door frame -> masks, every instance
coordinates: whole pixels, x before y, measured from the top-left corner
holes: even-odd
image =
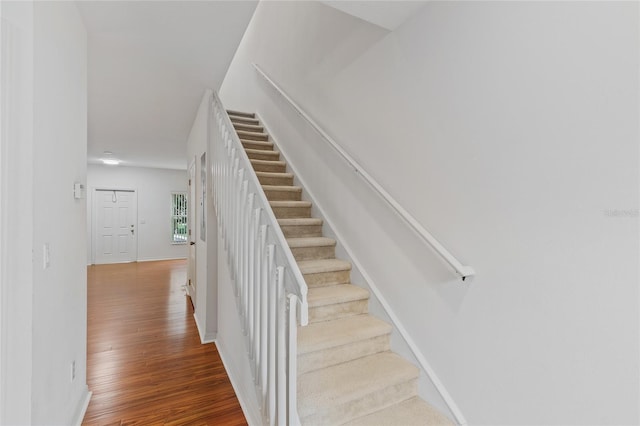
[[[187,172],[189,181],[187,197],[188,199],[188,256],[187,279],[187,289],[195,309],[196,303],[196,276],[197,252],[196,248],[197,240],[196,234],[197,230],[197,199],[196,184],[197,168],[196,161],[197,157],[194,157],[190,163]]]
[[[139,236],[138,209],[138,192],[136,188],[124,187],[100,186],[91,187],[91,200],[89,200],[91,211],[90,243],[91,247],[91,264],[95,266],[96,250],[96,242],[95,227],[97,223],[97,212],[95,208],[96,197],[97,191],[112,191],[133,192],[136,196],[136,212],[134,220],[136,227],[136,231]],[[135,259],[133,262],[138,262],[138,237],[136,237],[134,251],[135,249]]]

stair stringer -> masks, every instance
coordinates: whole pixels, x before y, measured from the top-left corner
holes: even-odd
[[[303,187],[302,200],[312,202],[311,208],[312,216],[323,219],[323,235],[336,240],[336,257],[352,262],[351,279],[352,284],[360,286],[370,291],[369,306],[369,313],[375,317],[385,321],[392,326],[391,341],[391,350],[414,364],[420,371],[418,382],[418,393],[420,397],[460,425],[467,425],[466,420],[455,402],[442,383],[422,352],[418,348],[409,334],[374,281],[369,275],[342,235],[336,232],[331,218],[324,215],[322,205],[314,196],[312,191],[300,172],[290,160],[286,150],[278,141],[278,137],[263,118],[262,114],[256,112],[256,116],[278,150],[281,156],[294,176],[294,184]]]

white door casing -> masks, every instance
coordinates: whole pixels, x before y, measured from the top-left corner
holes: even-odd
[[[94,225],[92,235],[92,242],[94,263],[97,264],[133,262],[137,260],[137,194],[135,190],[102,189],[95,189],[93,196],[94,203],[93,207]]]
[[[194,159],[189,167],[189,180],[188,184],[189,188],[188,197],[188,239],[189,243],[188,274],[188,291],[195,309],[196,299],[196,218],[195,211],[196,213],[196,187],[195,183],[196,169],[196,163]]]

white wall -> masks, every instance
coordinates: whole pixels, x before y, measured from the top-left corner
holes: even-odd
[[[187,244],[171,244],[171,192],[186,192],[188,178],[186,170],[179,170],[135,167],[115,167],[91,164],[87,168],[87,198],[88,220],[87,263],[92,264],[92,254],[91,241],[93,209],[93,192],[94,188],[111,189],[135,189],[137,193],[138,207],[138,222],[137,226],[138,238],[138,261],[187,258]]]
[[[638,181],[638,99],[638,3],[572,2],[431,2],[392,33],[314,2],[262,2],[258,8],[220,92],[227,108],[257,111],[266,121],[326,215],[370,275],[471,424],[635,424],[639,423],[638,235],[639,186]],[[461,284],[429,249],[424,247],[352,171],[316,137],[257,75],[249,63],[258,63],[413,215],[460,259],[476,268],[477,276],[471,283]]]
[[[19,49],[14,57],[2,48],[3,71],[6,65],[21,73],[9,77],[12,95],[26,96],[27,102],[14,104],[3,92],[3,107],[9,99],[11,124],[17,138],[3,141],[3,176],[8,178],[9,193],[2,193],[3,209],[9,206],[16,211],[3,217],[3,227],[7,225],[19,232],[17,240],[6,240],[7,234],[3,234],[2,250],[3,264],[20,269],[20,278],[16,279],[11,269],[2,278],[2,345],[2,387],[1,421],[6,424],[71,424],[79,421],[89,396],[86,381],[86,269],[84,260],[85,246],[85,204],[73,198],[73,183],[86,180],[86,145],[87,121],[86,32],[74,3],[45,2],[23,5],[2,3],[3,26],[8,23],[16,25],[14,36]],[[50,246],[50,265],[45,268],[43,264],[43,244]],[[75,379],[71,378],[71,363],[75,361]]]
[[[2,112],[0,126],[2,130],[0,156],[0,218],[0,326],[0,424],[14,424],[19,425],[31,423],[31,405],[33,342],[32,336],[33,312],[33,284],[32,261],[34,212],[33,205],[33,108],[33,2],[0,2],[2,37],[0,56],[2,78],[0,92]]]
[[[190,162],[195,161],[196,167],[196,174],[195,185],[197,210],[195,219],[196,245],[196,274],[195,317],[202,343],[211,342],[216,338],[218,323],[217,234],[217,221],[211,198],[203,195],[201,156],[208,151],[208,141],[210,102],[211,94],[208,89],[203,95],[187,142],[187,157]],[[206,217],[206,237],[202,239],[200,225],[203,215],[203,210]],[[208,158],[205,164],[209,164]]]

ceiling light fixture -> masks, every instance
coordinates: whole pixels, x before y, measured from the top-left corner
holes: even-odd
[[[120,161],[121,160],[113,159],[102,159],[102,162],[106,165],[119,165]]]

